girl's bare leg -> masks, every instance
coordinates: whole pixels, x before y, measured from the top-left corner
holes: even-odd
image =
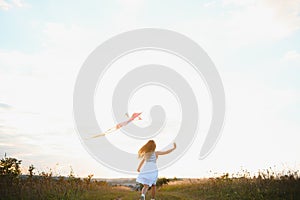
[[[145,195],[148,190],[149,186],[145,184],[144,183],[144,187],[142,189],[142,194],[144,194]]]
[[[156,185],[152,185],[151,188],[151,198],[154,199],[156,194]]]

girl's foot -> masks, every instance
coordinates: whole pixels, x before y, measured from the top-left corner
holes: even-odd
[[[140,198],[140,200],[145,200],[145,195],[143,193]]]

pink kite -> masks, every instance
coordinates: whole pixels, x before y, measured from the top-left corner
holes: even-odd
[[[104,132],[93,136],[89,138],[95,138],[99,137],[104,136],[119,129],[124,126],[125,126],[131,122],[137,119],[138,120],[142,120],[141,117],[138,117],[143,113],[133,113],[131,117],[126,121],[120,123],[115,126],[116,127],[111,128]],[[126,112],[126,116],[129,117],[127,113]]]

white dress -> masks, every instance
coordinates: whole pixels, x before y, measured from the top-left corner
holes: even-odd
[[[146,160],[144,165],[139,174],[136,180],[138,183],[145,184],[150,186],[152,185],[156,185],[156,183],[158,176],[158,171],[156,163],[156,156],[155,152],[153,152],[150,157]]]

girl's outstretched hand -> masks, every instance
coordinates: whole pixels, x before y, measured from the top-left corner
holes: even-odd
[[[175,142],[173,144],[174,147],[173,147],[175,150],[177,146]]]

